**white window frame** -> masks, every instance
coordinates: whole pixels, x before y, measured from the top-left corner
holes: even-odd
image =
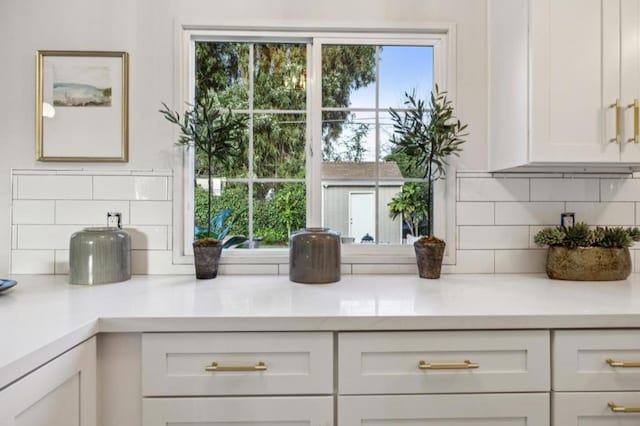
[[[181,110],[194,99],[195,41],[280,42],[284,40],[290,42],[311,43],[311,54],[307,61],[308,67],[307,73],[309,90],[307,96],[308,131],[306,152],[309,159],[322,152],[321,132],[322,128],[321,99],[310,94],[321,92],[321,54],[322,44],[418,45],[434,46],[434,82],[438,83],[441,89],[447,91],[452,102],[456,105],[455,25],[451,24],[429,24],[426,29],[359,29],[355,31],[348,31],[289,29],[231,29],[219,30],[197,26],[192,27],[181,24],[177,44],[176,74],[177,78],[175,109]],[[173,259],[175,264],[193,264],[192,248],[194,195],[194,152],[177,150],[176,182],[174,189]],[[434,187],[434,233],[447,241],[443,264],[455,264],[456,256],[455,208],[456,194],[456,178],[455,167],[449,166],[446,179],[437,181]],[[411,245],[346,244],[342,246],[342,263],[387,264],[406,264],[415,262],[415,256]],[[322,198],[320,161],[307,161],[306,177],[307,191],[307,226],[322,226]],[[288,249],[225,250],[221,260],[222,264],[283,264],[288,262]]]

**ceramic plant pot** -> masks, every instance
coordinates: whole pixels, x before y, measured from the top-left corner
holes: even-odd
[[[211,279],[216,278],[218,271],[219,263],[223,246],[222,242],[214,240],[200,240],[193,243],[195,270],[197,279]]]
[[[552,279],[582,281],[606,281],[623,280],[627,278],[631,272],[631,259],[629,249],[624,248],[581,247],[573,249],[561,247],[549,247],[547,255],[546,270],[548,277]]]
[[[420,278],[436,279],[440,277],[442,263],[446,245],[444,241],[433,238],[431,239],[421,239],[415,242],[414,241],[414,246],[419,274]]]

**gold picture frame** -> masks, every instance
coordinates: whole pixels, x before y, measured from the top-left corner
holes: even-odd
[[[128,53],[115,51],[61,51],[43,50],[37,52],[36,73],[36,160],[41,161],[80,162],[128,162]]]

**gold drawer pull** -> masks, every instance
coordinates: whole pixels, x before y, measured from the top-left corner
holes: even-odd
[[[259,362],[255,365],[247,366],[235,365],[221,366],[215,361],[211,363],[212,364],[204,369],[209,372],[231,372],[254,371],[263,371],[267,370],[267,365],[263,362]]]
[[[640,362],[632,362],[616,361],[610,358],[606,360],[607,364],[612,367],[635,368],[640,368]]]
[[[634,126],[634,136],[626,141],[630,143],[632,142],[636,144],[640,143],[640,99],[634,99],[634,103],[627,106],[628,109],[633,108]]]
[[[609,142],[613,143],[620,144],[622,140],[622,107],[620,99],[616,99],[616,102],[608,106],[615,109],[616,116],[615,125],[616,130],[616,134],[615,138],[610,139]]]
[[[461,363],[428,363],[423,360],[419,360],[418,368],[422,370],[437,369],[472,369],[479,368],[479,364],[470,362],[469,360],[465,360]]]
[[[612,412],[617,413],[640,413],[640,406],[635,406],[631,407],[621,406],[616,405],[614,402],[608,402],[608,405]]]

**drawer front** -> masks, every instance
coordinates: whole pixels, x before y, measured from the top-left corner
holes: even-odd
[[[428,425],[439,426],[524,426],[549,426],[549,395],[545,393],[535,394],[422,395],[366,396],[344,396],[338,398],[338,426],[424,426]]]
[[[333,426],[333,398],[329,396],[323,397],[244,397],[206,398],[144,398],[143,403],[143,426],[187,425],[192,426],[232,425],[243,426]]]
[[[457,393],[527,391],[545,391],[550,389],[549,336],[548,331],[474,331],[470,332],[402,332],[342,333],[339,337],[339,393],[344,394],[434,393]],[[464,360],[471,361],[469,366]]]
[[[588,390],[605,391],[640,390],[640,330],[563,330],[553,332],[553,389],[560,391],[583,391]],[[619,366],[614,362],[611,366],[607,360],[625,363],[628,367]]]
[[[634,426],[640,425],[640,412],[626,412],[625,409],[630,411],[634,408],[640,411],[640,392],[582,392],[578,393],[564,392],[553,393],[553,424],[557,426]],[[613,411],[609,403],[613,403],[617,411]]]
[[[314,394],[330,394],[333,390],[332,380],[333,374],[333,341],[331,333],[160,333],[144,334],[142,344],[143,382],[143,394],[147,396],[192,395],[202,396],[211,395]],[[213,363],[218,364],[212,369]]]

